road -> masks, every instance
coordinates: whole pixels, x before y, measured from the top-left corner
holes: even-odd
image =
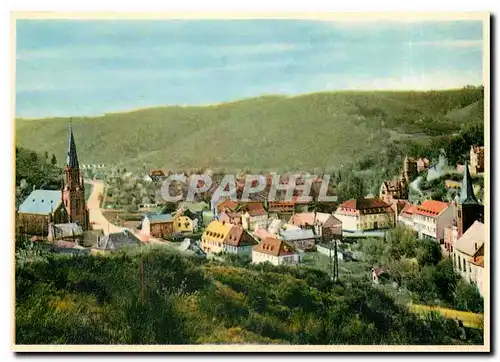
[[[89,180],[88,183],[92,185],[92,192],[87,203],[89,211],[89,218],[93,229],[102,229],[105,235],[112,233],[122,232],[125,228],[142,241],[152,244],[172,244],[152,237],[147,238],[149,239],[144,241],[144,236],[141,235],[135,230],[118,226],[111,223],[105,218],[101,210],[100,204],[99,195],[104,194],[104,190],[105,186],[103,182],[99,180]]]
[[[97,180],[89,180],[88,183],[92,185],[92,192],[88,200],[87,204],[89,211],[89,218],[93,229],[102,229],[105,235],[112,233],[121,232],[124,228],[113,224],[108,221],[104,216],[101,211],[100,204],[99,195],[104,194],[104,182]]]

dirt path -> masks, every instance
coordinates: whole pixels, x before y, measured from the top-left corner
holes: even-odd
[[[89,180],[88,183],[92,185],[92,192],[88,200],[87,204],[89,211],[89,218],[93,229],[102,229],[105,235],[112,233],[121,232],[124,228],[120,227],[109,222],[104,216],[101,211],[100,204],[99,195],[104,194],[104,184],[102,181],[94,180]]]

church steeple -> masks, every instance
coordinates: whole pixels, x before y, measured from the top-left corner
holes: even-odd
[[[479,203],[474,194],[472,179],[469,170],[468,166],[468,162],[465,162],[464,176],[462,181],[459,200],[459,204],[463,205],[478,204]]]
[[[70,119],[69,126],[68,148],[67,151],[67,159],[66,164],[68,167],[78,169],[79,167],[78,159],[77,154],[76,147],[73,134],[72,131],[71,121]]]

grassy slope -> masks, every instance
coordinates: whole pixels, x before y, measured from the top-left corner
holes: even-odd
[[[162,167],[168,169],[193,169],[207,167],[220,170],[249,169],[256,171],[278,169],[328,169],[380,151],[387,146],[387,139],[432,135],[431,129],[437,127],[445,133],[455,131],[474,122],[482,122],[481,93],[478,89],[432,92],[332,92],[316,93],[293,97],[269,96],[204,107],[162,107],[88,118],[72,118],[81,163],[96,163],[117,164],[129,167]],[[40,151],[54,152],[60,161],[64,159],[67,136],[67,118],[29,120],[17,119],[16,124],[16,143]],[[432,117],[432,121],[422,121],[422,117]]]

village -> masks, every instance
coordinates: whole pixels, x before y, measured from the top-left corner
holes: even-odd
[[[50,245],[54,252],[74,254],[87,253],[94,255],[101,255],[128,247],[140,247],[146,244],[165,245],[176,249],[186,255],[220,259],[227,254],[249,259],[252,264],[267,263],[275,265],[325,267],[336,281],[339,277],[339,261],[357,260],[357,253],[351,245],[362,244],[367,237],[385,240],[388,231],[398,228],[410,230],[420,239],[431,240],[440,246],[443,257],[451,259],[455,271],[467,282],[476,285],[481,295],[485,293],[484,251],[485,243],[484,207],[476,196],[472,177],[484,174],[484,147],[472,146],[469,161],[457,166],[457,173],[461,175],[461,182],[446,180],[446,186],[455,191],[454,199],[447,202],[429,199],[413,202],[411,195],[417,191],[422,174],[436,172],[427,158],[405,158],[400,175],[381,184],[379,195],[347,200],[341,203],[331,212],[319,212],[314,199],[310,202],[299,201],[300,192],[296,192],[291,201],[267,200],[264,192],[247,201],[235,201],[226,197],[209,203],[202,199],[194,201],[180,201],[168,212],[158,204],[143,204],[135,213],[139,218],[123,223],[105,206],[106,184],[98,179],[84,180],[83,169],[106,167],[103,165],[79,165],[76,143],[70,124],[64,182],[59,190],[34,189],[17,209],[17,234],[31,241]],[[375,284],[392,271],[379,263],[372,267],[370,277]],[[145,178],[149,183],[160,183],[166,176],[162,170],[151,170]],[[319,177],[312,181],[317,186],[323,180]],[[86,200],[87,187],[93,188]],[[238,193],[244,184],[238,182]]]

